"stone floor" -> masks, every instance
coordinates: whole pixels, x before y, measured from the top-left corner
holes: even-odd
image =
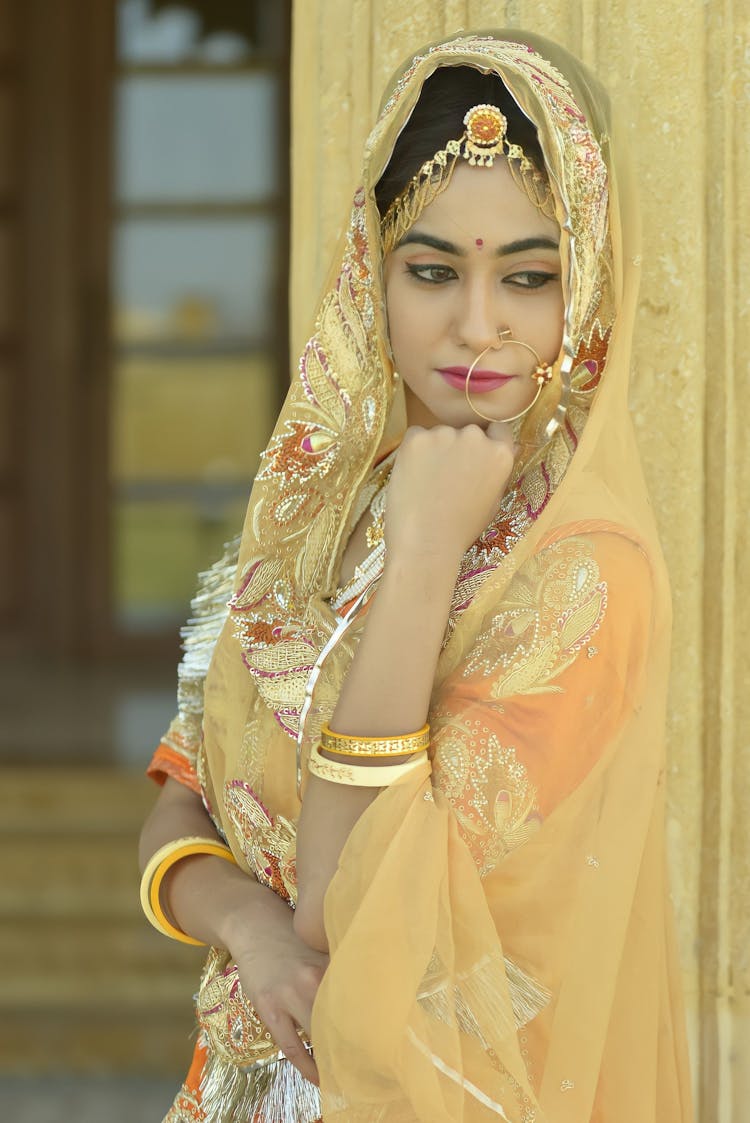
[[[17,1123],[122,1123],[161,1123],[179,1085],[177,1077],[173,1080],[115,1077],[78,1078],[70,1077],[17,1077],[1,1076],[0,1081],[0,1101],[3,1119]]]

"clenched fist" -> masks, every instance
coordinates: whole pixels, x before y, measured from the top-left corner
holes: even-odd
[[[416,558],[442,559],[448,564],[457,566],[463,554],[488,524],[499,504],[512,472],[514,460],[513,438],[510,427],[505,422],[494,422],[485,431],[474,425],[458,429],[443,425],[428,429],[413,427],[408,429],[397,453],[389,486],[385,516],[385,540],[389,557],[412,561]]]

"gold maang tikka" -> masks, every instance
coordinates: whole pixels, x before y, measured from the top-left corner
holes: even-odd
[[[392,250],[423,211],[449,184],[458,159],[463,157],[471,166],[492,167],[497,156],[506,156],[513,179],[538,209],[549,216],[554,218],[554,201],[546,178],[527,156],[519,145],[509,142],[507,136],[507,119],[498,107],[483,102],[468,110],[463,119],[465,130],[459,139],[451,140],[428,161],[423,164],[404,190],[394,199],[380,223],[384,256]]]

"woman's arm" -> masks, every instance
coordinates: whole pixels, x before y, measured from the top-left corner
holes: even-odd
[[[440,560],[421,566],[389,560],[369,612],[364,633],[330,724],[338,732],[374,736],[397,735],[419,729],[425,723],[434,676],[458,567]],[[323,926],[322,903],[328,885],[336,869],[341,849],[357,820],[381,789],[350,787],[309,776],[298,828],[297,850],[298,902],[294,921],[295,931],[312,947],[327,952],[327,942]],[[396,757],[383,762],[390,764],[410,758]]]
[[[213,946],[228,949],[237,965],[245,993],[289,1060],[310,1080],[317,1083],[317,1068],[297,1037],[295,1023],[310,1033],[312,1004],[327,964],[327,957],[308,947],[293,931],[293,912],[286,902],[238,866],[210,854],[183,858],[169,871],[162,884],[162,906],[181,930]],[[138,850],[142,870],[153,853],[168,841],[189,836],[218,839],[218,835],[198,796],[192,790],[169,778],[143,828]]]
[[[391,736],[416,731],[425,723],[437,664],[462,554],[490,520],[513,466],[512,438],[506,426],[494,425],[485,433],[474,425],[461,430],[444,427],[409,430],[399,450],[389,488],[386,521],[387,560],[378,591],[369,610],[361,640],[330,723],[335,731],[364,736]],[[344,845],[355,823],[378,794],[379,789],[350,787],[309,776],[298,827],[297,868],[299,898],[294,920],[295,930],[312,948],[328,951],[323,919],[323,900]]]
[[[212,946],[229,948],[238,913],[246,921],[250,912],[257,910],[262,914],[268,906],[266,889],[235,865],[210,855],[197,855],[182,859],[169,870],[162,884],[162,903],[181,930]],[[139,848],[139,863],[142,872],[153,853],[166,843],[178,838],[192,836],[221,841],[198,795],[175,780],[168,778],[141,832]]]

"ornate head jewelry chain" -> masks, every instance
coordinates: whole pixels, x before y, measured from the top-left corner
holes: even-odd
[[[481,102],[469,109],[462,120],[466,130],[458,140],[451,140],[430,160],[425,162],[403,191],[392,202],[381,223],[381,231],[384,256],[394,248],[423,211],[449,185],[459,157],[466,160],[470,166],[492,167],[497,157],[505,157],[514,180],[538,209],[549,217],[554,217],[554,200],[546,177],[525,154],[520,146],[509,141],[507,135],[507,119],[497,106]],[[514,421],[525,415],[536,403],[544,387],[552,379],[552,371],[531,345],[511,338],[508,330],[498,332],[499,345],[488,347],[478,355],[469,368],[465,386],[466,400],[473,412],[484,420]],[[537,364],[530,375],[537,382],[537,392],[531,403],[523,410],[509,418],[493,418],[479,410],[470,399],[470,379],[480,360],[490,350],[500,349],[506,342],[512,342],[532,353]],[[475,244],[482,249],[483,238],[475,238]]]
[[[498,107],[482,103],[469,109],[463,119],[465,130],[460,138],[451,140],[429,160],[424,163],[402,192],[394,199],[380,223],[384,257],[392,250],[423,211],[449,185],[459,157],[465,160],[472,166],[492,167],[497,157],[505,157],[514,180],[538,209],[549,217],[554,217],[554,201],[547,178],[526,155],[520,146],[507,139],[507,119]]]

